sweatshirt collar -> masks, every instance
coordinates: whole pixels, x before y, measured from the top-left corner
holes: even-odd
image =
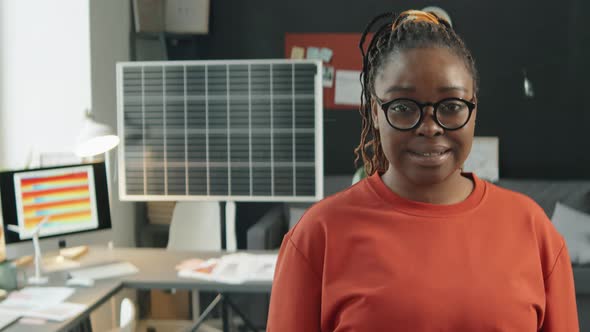
[[[376,173],[367,178],[369,185],[373,190],[381,199],[394,206],[395,209],[406,214],[421,216],[440,217],[462,214],[470,211],[477,207],[482,201],[486,192],[486,182],[480,179],[474,173],[461,173],[465,176],[474,181],[474,189],[464,201],[452,204],[436,204],[414,201],[400,196],[389,188],[382,180],[380,174]]]

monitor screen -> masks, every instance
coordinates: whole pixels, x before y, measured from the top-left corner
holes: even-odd
[[[0,195],[2,206],[2,218],[5,226],[12,225],[11,230],[5,231],[6,243],[12,243],[31,239],[33,232],[37,226],[44,218],[49,217],[48,221],[39,230],[39,237],[49,237],[107,228],[111,226],[106,173],[104,163],[97,163],[5,172],[0,173]]]

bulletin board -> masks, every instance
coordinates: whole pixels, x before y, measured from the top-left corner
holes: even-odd
[[[358,105],[340,104],[335,104],[335,97],[336,77],[338,70],[348,70],[361,71],[362,67],[362,58],[358,46],[362,33],[287,33],[285,36],[285,57],[290,58],[293,47],[301,47],[307,49],[308,47],[329,48],[333,53],[330,62],[322,64],[325,66],[330,66],[334,67],[334,84],[330,87],[324,87],[323,95],[324,101],[324,108],[334,110],[344,110],[349,109],[358,110],[360,105],[360,92],[357,97],[358,101]],[[366,43],[370,41],[371,35],[368,35]]]

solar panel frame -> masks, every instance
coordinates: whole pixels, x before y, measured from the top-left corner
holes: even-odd
[[[158,61],[118,63],[116,70],[118,135],[121,139],[118,155],[119,195],[122,201],[253,201],[308,202],[323,199],[323,123],[321,61],[277,59],[269,60]],[[198,188],[203,190],[198,194],[194,194]]]

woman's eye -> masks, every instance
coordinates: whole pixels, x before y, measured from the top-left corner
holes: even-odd
[[[462,109],[462,105],[457,103],[447,103],[440,106],[443,111],[452,112],[456,112],[461,110]]]
[[[399,105],[392,105],[392,107],[390,109],[394,112],[398,113],[402,113],[410,111],[410,109],[408,106],[401,104],[397,104]]]

